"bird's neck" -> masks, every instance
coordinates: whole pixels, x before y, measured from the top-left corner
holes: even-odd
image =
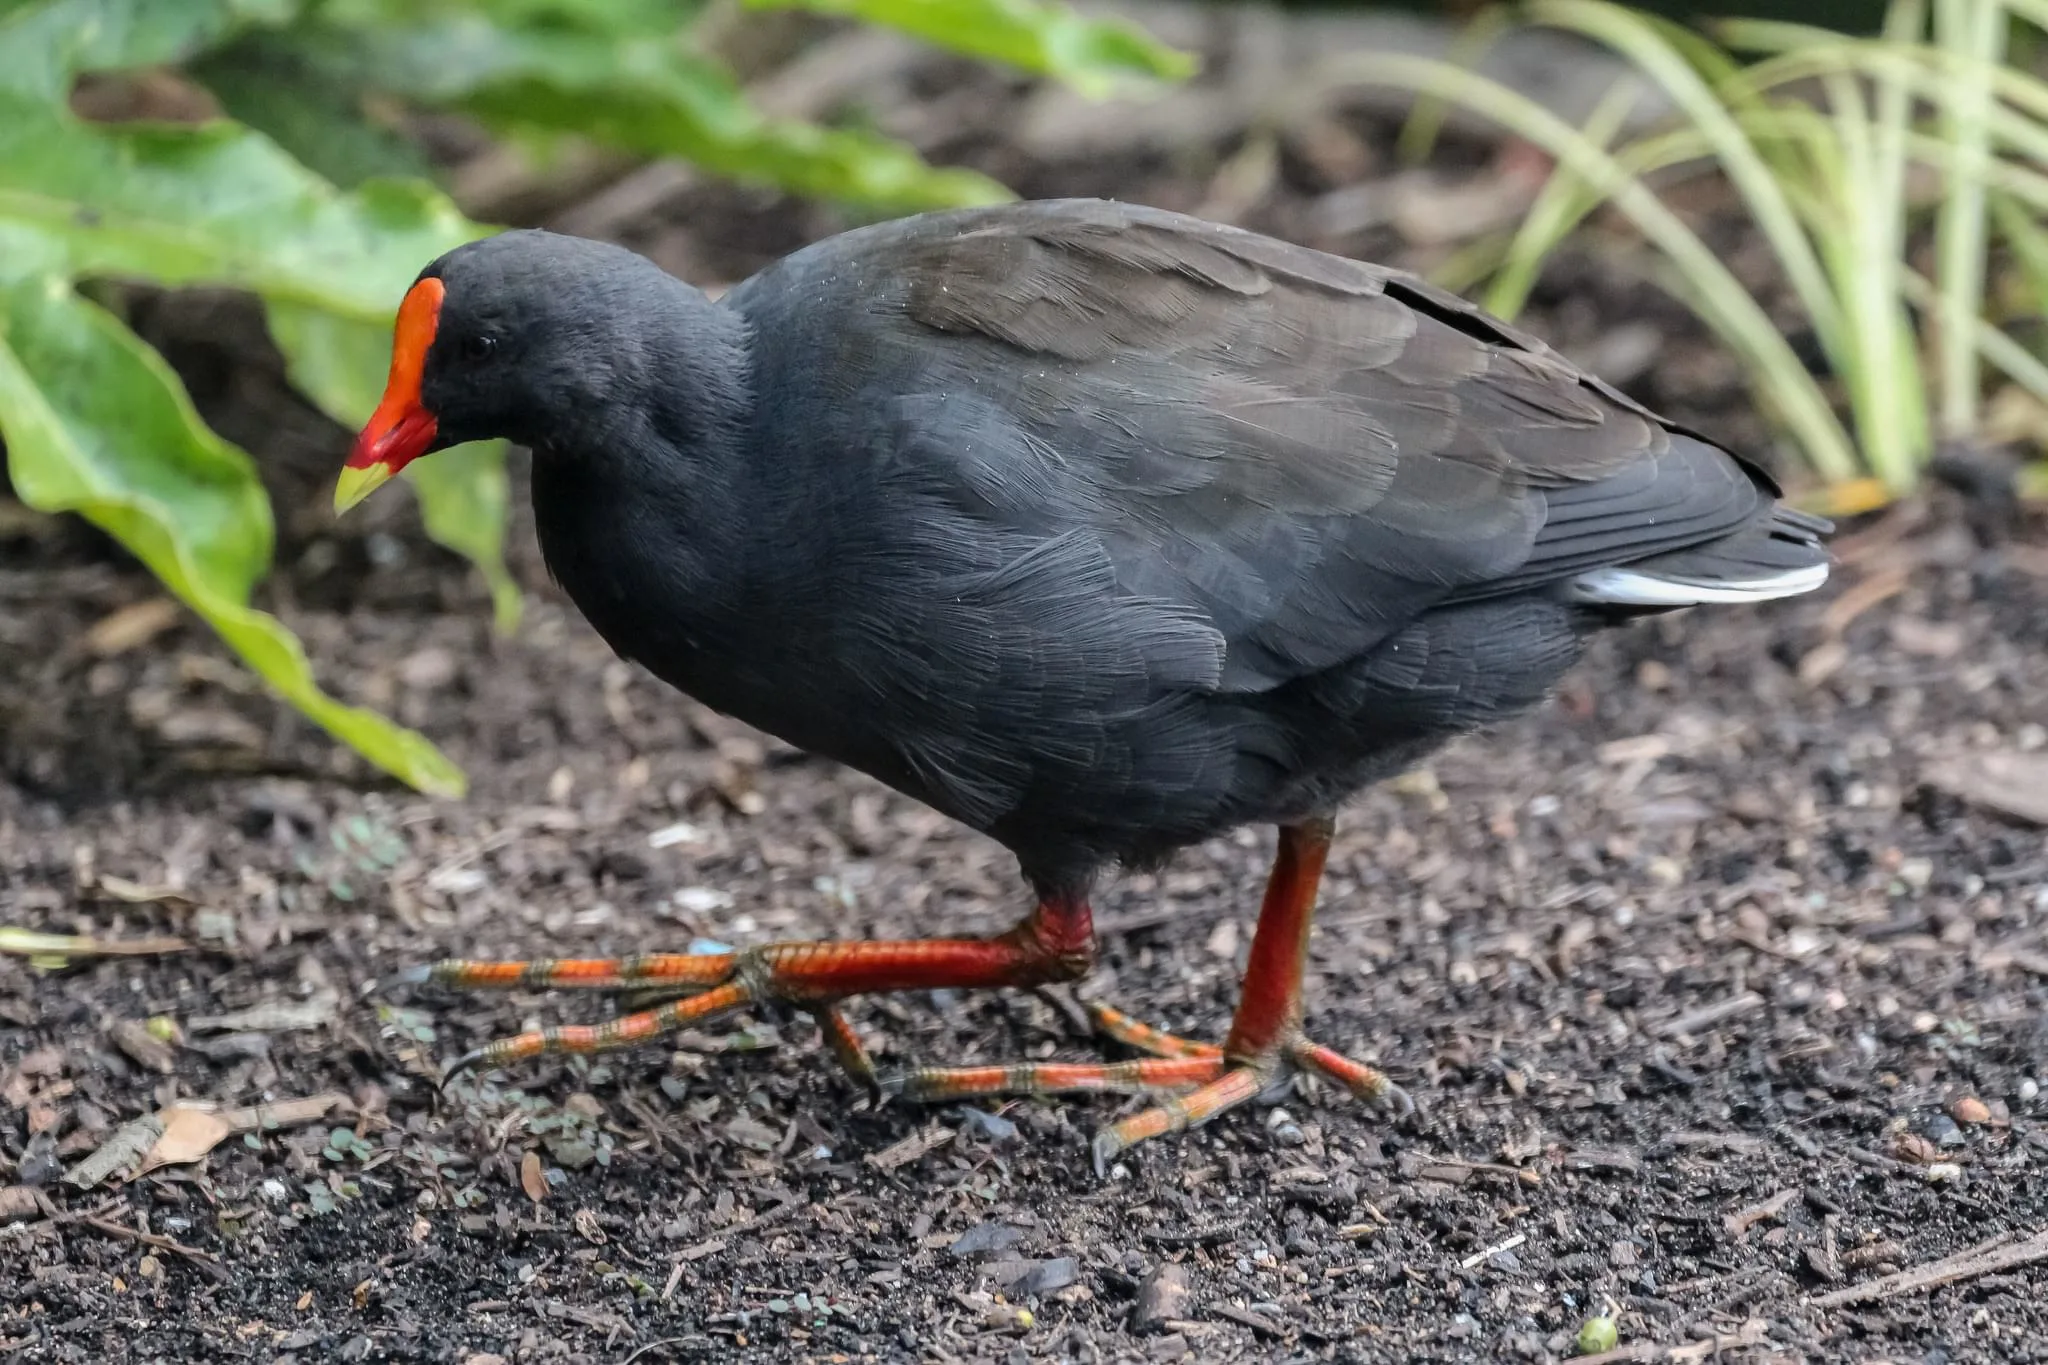
[[[667,311],[653,326],[667,334],[649,334],[622,362],[644,367],[601,412],[592,412],[534,448],[532,487],[538,533],[551,572],[609,644],[667,677],[692,658],[716,650],[747,609],[749,524],[758,464],[752,457],[749,333],[743,318],[691,292],[691,306]]]

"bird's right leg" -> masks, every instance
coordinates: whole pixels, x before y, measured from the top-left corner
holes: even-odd
[[[756,1002],[781,1002],[817,1015],[830,1048],[856,1077],[873,1085],[873,1067],[836,1005],[851,996],[902,991],[1030,986],[1075,979],[1087,972],[1096,953],[1092,914],[1084,896],[1045,895],[1025,920],[994,938],[777,943],[744,950],[702,954],[646,954],[614,959],[499,961],[452,959],[407,970],[397,983],[430,982],[459,989],[528,987],[698,992],[671,1002],[594,1025],[547,1027],[495,1041],[457,1060],[452,1071],[560,1053],[586,1054],[635,1045],[682,1028],[722,1017]]]

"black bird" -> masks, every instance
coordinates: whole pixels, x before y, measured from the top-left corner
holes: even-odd
[[[1284,1066],[1313,1067],[1377,1102],[1408,1104],[1380,1072],[1307,1041],[1300,1028],[1302,960],[1334,811],[1357,788],[1406,768],[1453,736],[1532,706],[1574,662],[1589,631],[1651,611],[1802,594],[1827,578],[1826,523],[1785,507],[1763,471],[1587,375],[1540,342],[1413,276],[1153,208],[1075,199],[933,214],[858,229],[796,252],[713,301],[627,250],[539,231],[514,231],[453,250],[426,268],[400,308],[388,394],[351,454],[336,499],[345,509],[408,461],[454,442],[502,436],[531,446],[538,530],[549,568],[611,647],[707,705],[866,772],[1007,845],[1037,897],[1030,915],[996,939],[780,944],[732,953],[529,963],[444,962],[409,975],[456,985],[669,986],[695,995],[596,1027],[549,1029],[490,1044],[464,1064],[621,1046],[764,999],[811,1010],[840,1061],[871,1086],[917,1097],[1082,1090],[1157,1092],[1161,1104],[1098,1135],[1097,1163],[1138,1139],[1200,1122],[1254,1094]],[[1221,1048],[1172,1038],[1098,1006],[1103,1031],[1151,1056],[1109,1065],[927,1068],[879,1079],[836,1002],[866,992],[1037,984],[1081,976],[1094,956],[1089,889],[1111,864],[1142,865],[1249,821],[1278,824],[1281,835],[1233,1027]]]

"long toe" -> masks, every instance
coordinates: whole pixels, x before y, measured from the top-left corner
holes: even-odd
[[[1354,1060],[1323,1045],[1299,1038],[1288,1049],[1289,1056],[1297,1066],[1333,1080],[1358,1098],[1364,1100],[1397,1119],[1404,1119],[1415,1112],[1415,1104],[1405,1090],[1391,1081],[1377,1068]]]
[[[651,1010],[623,1015],[598,1024],[553,1026],[498,1039],[458,1058],[444,1077],[443,1084],[473,1067],[495,1067],[544,1055],[584,1055],[640,1045],[668,1033],[722,1017],[754,1002],[754,993],[746,983],[734,981]]]
[[[884,1094],[924,1102],[931,1102],[1001,1095],[1049,1095],[1079,1093],[1165,1094],[1190,1091],[1215,1079],[1225,1067],[1222,1057],[1155,1057],[1110,1063],[1019,1063],[903,1069],[887,1074],[880,1083]]]

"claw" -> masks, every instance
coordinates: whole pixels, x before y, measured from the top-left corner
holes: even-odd
[[[389,974],[377,980],[372,989],[378,994],[389,994],[400,988],[425,984],[433,980],[434,964],[418,964]]]
[[[1113,1128],[1106,1128],[1096,1133],[1090,1144],[1094,1172],[1098,1180],[1107,1180],[1109,1176],[1109,1162],[1118,1156],[1129,1144],[1119,1137]]]
[[[436,1085],[437,1090],[445,1094],[451,1084],[482,1064],[488,1059],[491,1048],[487,1045],[462,1054],[446,1067]]]
[[[1389,1116],[1391,1122],[1399,1124],[1413,1117],[1417,1112],[1417,1105],[1408,1092],[1397,1084],[1387,1080],[1380,1094],[1373,1102]]]

